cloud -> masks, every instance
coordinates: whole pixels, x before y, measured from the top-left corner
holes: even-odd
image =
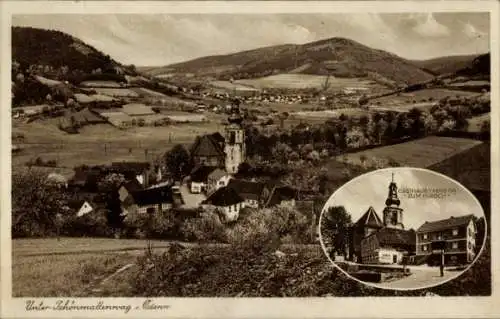
[[[479,38],[484,37],[487,35],[486,33],[479,30],[470,23],[466,23],[463,28],[463,31],[466,36],[472,39],[476,39]]]
[[[424,19],[417,18],[422,21],[414,27],[413,26],[413,31],[424,37],[442,37],[446,36],[450,34],[450,30],[445,26],[441,24],[437,21],[432,13],[428,13]]]
[[[13,16],[13,25],[47,28],[63,31],[77,37],[123,63],[141,65],[165,65],[208,55],[225,54],[267,46],[289,43],[300,44],[333,37],[343,37],[351,39],[373,48],[385,50],[409,59],[424,59],[447,55],[484,53],[489,50],[489,20],[487,15],[467,13],[404,14],[396,13],[356,13],[328,14],[243,14],[239,15],[219,14],[208,14],[196,15],[192,14],[102,15],[37,15]]]

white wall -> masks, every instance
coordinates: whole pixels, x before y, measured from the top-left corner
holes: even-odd
[[[401,263],[402,261],[403,256],[402,252],[399,252],[394,249],[380,248],[378,253],[379,255],[379,262],[385,264],[393,264],[393,256],[396,255],[397,257],[397,263]]]

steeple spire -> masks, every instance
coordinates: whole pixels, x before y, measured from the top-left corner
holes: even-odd
[[[394,173],[392,173],[391,183],[390,183],[389,187],[389,191],[388,196],[385,203],[386,203],[386,206],[398,206],[400,205],[400,201],[397,194],[397,186],[395,182],[394,181]]]

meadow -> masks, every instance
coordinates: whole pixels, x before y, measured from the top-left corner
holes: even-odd
[[[236,80],[235,83],[246,85],[261,89],[277,88],[280,89],[308,89],[315,88],[319,89],[323,87],[325,83],[326,77],[321,75],[297,74],[278,74],[260,78]],[[354,78],[337,78],[332,76],[329,80],[328,85],[329,90],[340,90],[346,88],[357,88],[362,89],[364,88],[369,89],[380,88],[380,86],[372,81],[366,79]]]
[[[14,144],[21,146],[22,151],[12,157],[13,168],[25,166],[25,163],[37,157],[41,157],[45,160],[56,160],[59,167],[72,169],[75,165],[95,165],[107,163],[114,161],[142,161],[146,159],[146,149],[148,159],[160,156],[176,144],[190,145],[196,136],[223,130],[220,117],[213,117],[207,121],[195,123],[185,123],[166,126],[150,127],[134,127],[124,130],[116,128],[109,124],[88,125],[80,129],[80,134],[68,134],[58,129],[58,119],[38,120],[28,124],[13,120],[12,135],[21,134],[25,137]]]
[[[419,102],[427,102],[430,100],[437,101],[443,98],[448,97],[454,98],[459,97],[470,97],[477,96],[479,93],[465,91],[444,89],[440,88],[433,88],[431,89],[425,89],[407,93],[402,93],[378,98],[371,100],[372,103],[376,103],[380,102],[381,105],[394,104],[410,104],[414,101]]]
[[[443,137],[432,136],[399,144],[375,148],[358,152],[350,153],[339,157],[338,160],[356,165],[362,165],[361,158],[393,159],[402,166],[423,167],[427,167],[440,162],[454,155],[462,152],[482,143],[482,142],[475,140],[450,137]]]

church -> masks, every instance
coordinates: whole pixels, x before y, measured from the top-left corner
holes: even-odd
[[[383,218],[380,219],[373,207],[369,207],[359,220],[352,226],[351,235],[350,259],[355,262],[367,264],[401,264],[404,256],[410,256],[415,254],[415,241],[416,235],[414,230],[405,230],[403,219],[403,210],[400,206],[401,203],[397,193],[397,185],[394,180],[394,173],[389,186],[388,196],[385,202],[385,207],[383,211]]]
[[[237,103],[231,108],[231,112],[228,118],[228,123],[225,128],[224,136],[219,133],[215,133],[202,136],[196,139],[190,150],[190,154],[195,167],[194,171],[199,171],[201,167],[211,169],[204,169],[205,174],[196,174],[196,183],[205,190],[219,188],[208,185],[209,181],[209,175],[216,169],[223,170],[230,175],[237,174],[240,164],[244,162],[246,157],[245,132],[242,125],[243,119],[239,109],[239,105]]]

